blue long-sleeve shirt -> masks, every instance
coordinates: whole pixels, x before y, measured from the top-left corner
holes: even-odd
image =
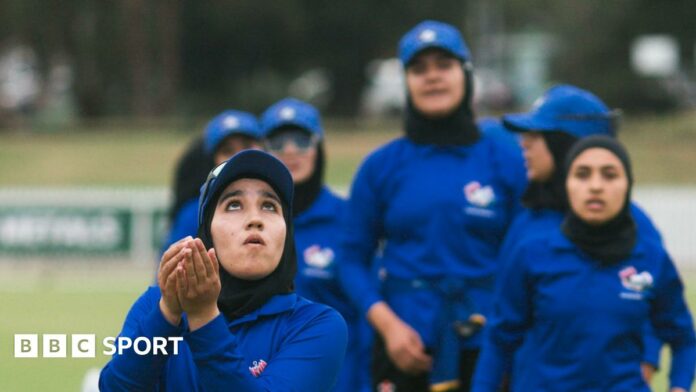
[[[349,300],[338,280],[338,262],[337,255],[340,237],[342,231],[341,218],[346,202],[334,194],[327,188],[323,186],[317,198],[308,209],[294,217],[294,231],[297,251],[298,269],[295,281],[297,293],[310,300],[328,305],[339,311],[346,321],[348,328],[348,345],[345,358],[334,391],[357,392],[369,390],[369,366],[371,330],[365,318]]]
[[[660,243],[640,238],[630,257],[616,265],[604,266],[585,255],[557,229],[544,237],[531,238],[516,247],[510,261],[505,263],[497,288],[495,307],[474,378],[474,391],[497,391],[502,375],[509,366],[516,349],[524,342],[528,349],[514,373],[512,391],[650,391],[639,371],[643,348],[642,338],[645,321],[650,320],[657,336],[672,347],[671,386],[689,389],[693,379],[696,362],[696,344],[692,319],[683,297],[683,286],[672,262]]]
[[[507,233],[500,251],[500,261],[502,265],[510,259],[516,246],[525,242],[528,238],[543,237],[557,230],[561,225],[565,215],[560,211],[546,208],[541,209],[525,209],[516,216]],[[630,212],[635,222],[639,237],[662,244],[662,236],[644,211],[636,203],[631,203]],[[648,363],[658,368],[662,343],[652,331],[651,327],[648,322],[645,328],[643,361]],[[519,351],[522,358],[526,349],[522,347]]]
[[[134,339],[141,336],[146,338],[183,336],[178,355],[173,355],[173,349],[169,346],[168,355],[137,355],[133,349],[126,350],[120,355],[115,354],[101,372],[99,385],[101,391],[214,391],[231,390],[252,391],[328,391],[334,383],[343,359],[347,336],[345,323],[337,312],[324,305],[312,303],[295,294],[276,295],[259,309],[231,322],[220,315],[204,326],[192,332],[187,331],[185,316],[180,326],[173,326],[166,321],[159,308],[160,292],[158,287],[151,287],[138,299],[129,312],[120,335]]]
[[[443,314],[450,313],[455,319],[472,312],[488,314],[493,288],[489,283],[497,271],[498,250],[510,222],[520,208],[519,199],[526,186],[526,177],[521,153],[515,144],[483,132],[480,140],[469,146],[441,146],[417,144],[406,138],[399,138],[383,146],[368,156],[359,169],[353,183],[344,221],[344,237],[341,248],[341,281],[347,293],[364,315],[375,302],[385,300],[398,316],[418,332],[426,345],[434,351],[449,349],[458,351],[458,342],[442,342]],[[375,251],[383,243],[380,261],[387,278],[381,288],[371,277]],[[464,347],[477,347],[481,338],[479,334],[459,342]],[[410,290],[409,286],[420,286],[415,290]]]

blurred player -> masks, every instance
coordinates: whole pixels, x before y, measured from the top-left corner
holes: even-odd
[[[468,390],[482,337],[481,331],[491,310],[498,250],[509,224],[520,208],[519,200],[526,185],[522,156],[518,147],[492,134],[476,122],[472,108],[473,82],[470,52],[456,27],[440,22],[425,20],[406,33],[400,42],[399,55],[404,67],[407,85],[404,135],[371,153],[362,164],[353,182],[345,222],[346,236],[341,248],[341,278],[344,289],[378,332],[373,367],[373,381],[375,389],[393,391]],[[371,280],[372,262],[379,243],[385,244],[381,260],[385,272],[381,289]]]
[[[368,342],[371,338],[371,331],[364,318],[349,300],[338,280],[339,261],[336,257],[341,231],[340,219],[345,207],[345,201],[332,193],[324,183],[325,158],[324,133],[321,124],[319,112],[309,104],[290,97],[271,105],[261,116],[261,126],[266,149],[278,158],[289,168],[295,187],[295,197],[293,203],[294,228],[297,247],[298,273],[295,280],[297,293],[311,300],[328,305],[339,311],[347,322],[349,333],[349,342],[345,360],[334,391],[357,392],[369,390],[369,349]]]
[[[628,154],[615,139],[605,136],[590,136],[576,143],[569,153],[562,169],[568,209],[559,225],[542,236],[528,237],[515,247],[500,276],[495,308],[474,380],[474,392],[498,391],[505,371],[522,341],[528,348],[519,360],[528,364],[515,369],[512,380],[512,391],[651,391],[641,372],[644,325],[649,321],[658,337],[670,345],[672,354],[670,381],[672,392],[687,392],[692,384],[696,362],[696,343],[692,318],[684,300],[682,284],[676,269],[661,243],[643,235],[637,227],[630,205],[633,176]]]

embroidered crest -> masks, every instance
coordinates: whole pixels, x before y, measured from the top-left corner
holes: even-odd
[[[311,266],[317,268],[325,268],[333,262],[335,255],[331,248],[322,248],[318,245],[312,245],[306,249],[303,253],[304,257],[306,263]]]
[[[621,280],[623,287],[629,290],[636,292],[642,292],[652,287],[653,285],[653,277],[649,272],[645,271],[638,273],[636,269],[632,265],[623,269],[619,272],[619,276]]]
[[[431,42],[435,40],[437,36],[436,32],[435,31],[430,29],[426,29],[421,32],[418,37],[421,42]]]
[[[265,369],[267,365],[267,362],[262,359],[258,360],[260,361],[253,361],[252,365],[248,368],[251,374],[255,377],[259,377],[260,375]]]
[[[483,186],[477,181],[473,181],[464,186],[464,194],[468,202],[473,205],[479,207],[485,208],[492,204],[495,199],[495,195],[492,186]]]
[[[280,117],[284,120],[291,120],[295,117],[296,113],[295,114],[295,109],[291,107],[285,107],[279,112]]]
[[[224,118],[223,123],[224,127],[227,129],[235,129],[239,127],[240,123],[238,118],[234,116],[228,116]]]

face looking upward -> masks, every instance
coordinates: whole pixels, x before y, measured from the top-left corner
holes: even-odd
[[[425,116],[434,118],[447,116],[459,106],[464,98],[465,90],[465,74],[460,61],[446,52],[438,49],[428,49],[419,54],[406,66],[406,80],[409,94],[415,108]]]
[[[286,233],[286,227],[280,199],[270,185],[263,181],[255,179],[239,179],[229,184],[223,191],[217,203],[211,224],[210,231],[220,265],[229,273],[238,278],[248,280],[257,280],[263,278],[273,272],[279,264],[284,248]]]
[[[555,168],[553,157],[542,134],[538,132],[523,132],[521,136],[520,144],[523,150],[527,172],[527,177],[530,181],[539,182],[544,182],[549,180],[553,175]]]
[[[608,150],[601,148],[589,148],[577,156],[570,167],[566,183],[566,187],[571,208],[578,217],[587,223],[593,225],[600,225],[607,222],[616,216],[624,206],[628,189],[628,180],[626,172],[619,158]]]

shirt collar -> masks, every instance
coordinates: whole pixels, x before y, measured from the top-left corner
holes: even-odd
[[[253,321],[264,316],[269,316],[282,313],[294,309],[298,301],[298,297],[296,293],[291,293],[287,294],[281,294],[273,296],[268,302],[258,309],[228,323],[230,327],[244,323]]]

